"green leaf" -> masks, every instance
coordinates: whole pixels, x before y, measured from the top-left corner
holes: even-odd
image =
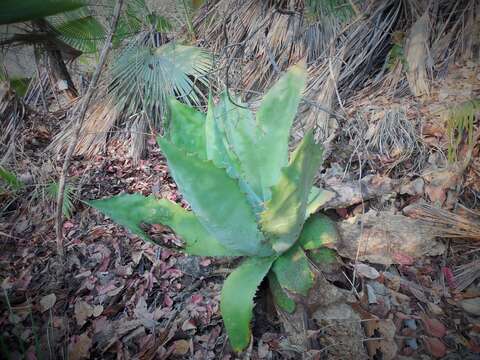
[[[167,159],[170,171],[178,186],[202,224],[216,239],[226,247],[246,254],[260,256],[268,256],[272,254],[272,250],[264,240],[263,235],[258,229],[255,216],[244,194],[236,181],[227,174],[225,170],[217,167],[210,161],[204,161],[193,154],[187,154],[163,138],[158,138],[159,144]]]
[[[309,257],[314,263],[319,264],[330,264],[336,262],[336,254],[334,250],[328,248],[322,247],[320,248],[319,248],[308,251],[308,255]]]
[[[300,246],[294,246],[278,258],[273,264],[272,269],[282,288],[294,293],[306,296],[313,285],[314,281],[314,275],[310,267],[309,261],[303,250]]]
[[[206,75],[211,71],[211,57],[205,50],[194,47],[178,45],[171,43],[157,47],[149,43],[145,45],[143,37],[138,37],[128,43],[127,47],[123,49],[113,63],[111,70],[111,80],[109,86],[109,94],[114,97],[117,103],[127,104],[124,117],[128,118],[133,115],[144,114],[153,120],[153,125],[159,127],[164,125],[162,121],[167,111],[167,97],[172,96],[189,105],[201,105],[202,93],[202,87],[207,85]]]
[[[60,38],[66,43],[79,50],[86,53],[93,53],[98,51],[106,36],[105,30],[98,20],[89,15],[78,18],[68,20],[57,25],[54,25],[57,31],[61,34]]]
[[[153,242],[140,227],[140,223],[159,224],[167,226],[173,230],[185,243],[185,247],[183,251],[191,255],[206,256],[241,256],[242,254],[226,248],[215,239],[201,224],[193,213],[184,209],[180,205],[164,199],[159,200],[152,196],[145,197],[139,194],[123,194],[112,198],[89,201],[87,203],[112,219],[119,224],[124,226],[137,235],[146,241]]]
[[[205,124],[205,114],[198,111],[193,108],[182,103],[170,96],[168,100],[170,113],[170,140],[175,146],[189,153],[195,154],[202,159],[206,160],[206,147]]]
[[[9,171],[1,166],[0,167],[0,179],[4,181],[11,189],[15,190],[19,190],[23,188],[24,187],[24,183],[19,179],[17,177],[13,172]]]
[[[154,27],[156,31],[163,33],[172,31],[173,30],[173,26],[170,21],[166,18],[162,16],[158,15],[154,13],[149,13],[146,18],[149,24]]]
[[[0,7],[0,25],[20,22],[38,19],[41,18],[56,14],[74,10],[86,5],[83,1],[75,0],[20,0],[22,1],[14,0],[2,0]]]
[[[219,135],[218,148],[223,158],[224,165],[229,175],[237,178],[241,189],[246,195],[256,214],[263,212],[263,201],[254,190],[249,182],[245,172],[243,166],[249,160],[242,156],[246,150],[250,151],[255,137],[255,120],[251,112],[247,109],[242,108],[233,104],[228,97],[227,93],[223,93],[220,98],[220,102],[212,111]],[[257,166],[263,166],[259,162]]]
[[[10,83],[11,87],[15,90],[16,94],[21,97],[25,96],[28,89],[29,84],[31,80],[30,78],[13,78],[15,79],[10,79]]]
[[[226,169],[227,173],[234,178],[238,178],[239,174],[240,164],[238,159],[234,153],[228,149],[225,137],[223,120],[221,116],[215,116],[215,112],[219,111],[214,107],[211,96],[209,96],[208,107],[205,123],[205,134],[207,159],[212,161],[217,167]]]
[[[270,200],[270,187],[276,184],[280,176],[281,170],[288,163],[288,140],[290,130],[306,80],[306,70],[300,66],[293,66],[288,72],[277,81],[264,97],[255,119],[249,110],[237,107],[225,96],[223,100],[223,115],[227,137],[230,144],[240,160],[242,168],[242,175],[251,186],[254,192],[264,201]]]
[[[316,249],[327,244],[332,244],[336,242],[338,238],[338,234],[337,230],[333,221],[326,216],[322,214],[316,214],[308,219],[305,224],[298,240],[301,247],[306,250]]]
[[[295,301],[290,298],[282,288],[275,274],[271,270],[268,274],[269,286],[270,289],[275,302],[280,308],[289,313],[293,313],[296,307]]]
[[[220,307],[223,320],[233,349],[238,352],[246,348],[250,342],[251,332],[250,325],[254,303],[253,300],[258,287],[268,272],[274,259],[273,257],[260,258],[254,257],[246,260],[236,269],[231,273],[224,283],[221,295]]]
[[[321,145],[316,145],[311,131],[306,134],[304,138],[293,153],[288,167],[284,168],[280,179],[276,185],[272,188],[272,198],[266,204],[266,209],[261,215],[261,222],[262,230],[268,234],[267,236],[271,242],[274,250],[278,253],[282,253],[291,247],[297,239],[300,233],[305,220],[308,196],[313,183],[315,174],[319,167],[322,160],[323,151]]]
[[[330,191],[313,186],[309,194],[308,198],[308,202],[306,212],[306,218],[317,211],[325,204],[333,198],[335,197],[335,193]]]
[[[66,184],[64,190],[64,197],[62,207],[62,212],[65,218],[70,218],[72,214],[74,208],[73,201],[74,192],[74,188],[68,184]],[[56,201],[58,196],[59,184],[58,182],[52,182],[47,185],[47,192],[50,196],[52,201]]]

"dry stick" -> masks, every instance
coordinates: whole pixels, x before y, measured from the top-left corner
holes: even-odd
[[[73,138],[69,144],[65,156],[59,182],[59,187],[57,199],[56,218],[56,230],[57,252],[59,256],[63,259],[64,255],[63,242],[63,213],[62,211],[64,198],[65,182],[72,155],[76,147],[83,122],[85,118],[88,106],[92,98],[107,56],[111,47],[113,35],[115,31],[119,18],[123,0],[117,0],[114,10],[112,22],[109,31],[99,58],[99,62],[95,70],[80,108],[79,114],[74,124],[73,133]]]

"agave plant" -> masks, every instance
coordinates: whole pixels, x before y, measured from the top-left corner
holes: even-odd
[[[298,65],[291,68],[265,95],[255,117],[248,108],[236,107],[225,94],[215,107],[210,99],[207,114],[201,113],[173,99],[170,100],[171,128],[168,136],[159,137],[158,142],[167,160],[171,173],[179,188],[191,206],[192,212],[171,201],[138,194],[124,194],[112,198],[90,201],[89,204],[147,241],[151,241],[139,225],[143,223],[166,225],[171,228],[184,242],[183,252],[190,255],[244,257],[244,261],[226,278],[221,295],[221,312],[233,350],[239,351],[248,346],[251,336],[250,324],[256,290],[266,276],[276,303],[285,311],[292,312],[295,308],[294,297],[308,295],[316,278],[305,251],[316,249],[336,239],[336,232],[333,224],[327,217],[314,213],[329,197],[329,193],[313,186],[315,175],[322,161],[322,146],[315,144],[311,131],[288,157],[289,133],[305,83],[306,70]]]

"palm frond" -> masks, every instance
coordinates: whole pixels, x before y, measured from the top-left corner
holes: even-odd
[[[99,47],[103,41],[106,33],[104,28],[97,19],[90,15],[66,21],[55,27],[60,35],[60,39],[71,46],[85,53],[93,53],[98,51]]]
[[[0,166],[0,179],[9,187],[14,190],[20,190],[24,186],[23,182],[19,179],[17,177],[14,173]]]
[[[166,110],[165,105],[167,96],[175,95],[188,105],[199,105],[201,94],[200,85],[206,85],[206,76],[211,68],[211,59],[207,52],[199,48],[170,43],[157,47],[142,45],[140,41],[134,45],[127,48],[121,53],[111,69],[112,80],[109,87],[109,93],[116,98],[118,102],[124,103],[128,110],[128,114],[132,115],[143,112],[157,124]]]
[[[478,112],[480,112],[480,99],[474,99],[463,103],[450,110],[447,119],[447,135],[449,140],[448,153],[448,158],[449,162],[453,162],[457,161],[458,150],[463,140],[470,149],[474,144],[474,123]]]
[[[26,21],[37,19],[60,13],[71,11],[85,6],[84,2],[80,0],[45,0],[41,1],[35,0],[2,0],[0,7],[0,25]]]
[[[319,16],[323,17],[327,16],[336,18],[343,22],[351,19],[355,13],[350,1],[344,0],[307,0],[305,2],[307,9],[313,17]]]
[[[70,218],[72,214],[74,207],[73,203],[74,189],[68,184],[66,184],[65,189],[64,196],[64,200],[62,206],[62,211],[65,218]],[[59,186],[58,182],[52,182],[46,186],[46,192],[53,201],[57,200]]]

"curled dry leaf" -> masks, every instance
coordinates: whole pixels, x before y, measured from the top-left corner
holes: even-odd
[[[174,351],[173,349],[173,354],[182,356],[187,354],[190,348],[190,346],[189,341],[185,340],[181,339],[183,340],[178,340],[173,343]]]
[[[374,268],[366,264],[362,263],[359,263],[355,264],[355,269],[357,273],[359,276],[374,280],[378,278],[380,275],[378,271]]]
[[[74,336],[74,337],[69,345],[69,350],[68,348],[69,356],[69,360],[75,360],[90,359],[90,351],[92,344],[92,340],[87,333],[84,333],[79,336]]]
[[[442,341],[437,338],[431,337],[423,337],[422,339],[424,343],[426,349],[428,353],[430,353],[433,357],[437,358],[441,358],[445,356],[447,351],[446,347]]]
[[[86,323],[87,319],[93,315],[93,307],[86,302],[82,300],[80,300],[75,303],[74,311],[76,320],[78,325],[82,326]]]
[[[93,308],[93,309],[92,313],[93,317],[97,317],[101,315],[103,313],[104,307],[101,305],[95,305]]]
[[[422,319],[425,330],[428,334],[434,337],[441,338],[445,336],[447,331],[444,325],[438,320],[434,318],[429,318],[425,316],[422,316]]]
[[[50,294],[43,297],[42,297],[40,301],[41,311],[44,312],[51,309],[55,304],[56,302],[56,295],[53,293]]]

